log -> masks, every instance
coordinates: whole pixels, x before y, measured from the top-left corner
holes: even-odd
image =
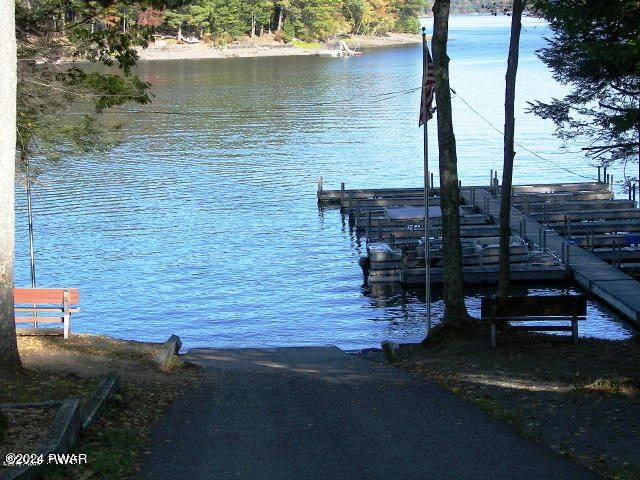
[[[169,338],[160,348],[157,353],[153,355],[152,360],[157,364],[163,369],[168,368],[171,362],[177,355],[182,345],[180,338],[176,335],[172,334]]]
[[[399,345],[396,343],[385,340],[381,344],[383,350],[386,356],[387,360],[391,363],[398,359],[398,355]]]

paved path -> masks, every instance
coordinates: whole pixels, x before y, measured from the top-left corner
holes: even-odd
[[[444,479],[581,479],[599,478],[587,470],[519,436],[511,428],[433,384],[409,373],[353,357],[334,347],[266,349],[190,349],[186,358],[205,367],[206,376],[202,387],[181,397],[169,410],[167,417],[156,427],[152,441],[152,453],[146,456],[141,479],[192,479],[321,480],[391,479],[395,480]]]

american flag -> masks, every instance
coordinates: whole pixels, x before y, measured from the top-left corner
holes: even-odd
[[[423,66],[423,78],[421,100],[419,122],[420,127],[433,117],[432,105],[435,88],[435,71],[433,61],[427,45],[426,40],[423,40],[424,55]]]

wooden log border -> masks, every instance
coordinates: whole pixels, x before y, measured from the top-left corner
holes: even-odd
[[[81,432],[90,426],[95,420],[109,397],[121,387],[122,381],[122,373],[113,371],[108,373],[85,402],[81,403],[80,399],[69,399],[61,401],[49,401],[17,404],[13,403],[6,403],[0,404],[0,408],[23,408],[52,406],[60,405],[48,430],[34,454],[43,455],[45,460],[49,454],[57,454],[66,453],[77,440]],[[6,469],[2,476],[2,480],[28,480],[40,478],[43,465],[14,466]]]

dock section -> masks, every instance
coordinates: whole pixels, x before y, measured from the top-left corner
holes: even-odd
[[[620,312],[640,329],[640,283],[629,274],[640,274],[640,211],[632,199],[615,199],[608,182],[581,182],[514,186],[512,190],[511,239],[511,274],[513,282],[553,282],[574,279],[584,289]],[[417,284],[425,282],[424,233],[424,190],[420,188],[348,189],[342,183],[340,190],[325,190],[319,181],[317,202],[322,206],[337,206],[348,216],[350,226],[358,236],[366,237],[368,257],[361,262],[369,283]],[[500,188],[496,182],[489,186],[461,187],[461,206],[460,210],[464,281],[469,284],[496,283],[498,278],[498,256]],[[442,250],[440,226],[439,189],[434,187],[430,192],[431,251],[431,278],[434,285],[442,282]]]
[[[583,209],[577,210],[577,205],[565,205],[571,210],[561,210],[563,204],[549,205],[549,198],[542,204],[537,198],[514,195],[514,205],[518,207],[511,210],[511,230],[521,232],[530,242],[539,242],[541,238],[547,251],[559,257],[568,268],[574,280],[585,290],[620,312],[638,328],[640,328],[640,282],[618,268],[616,256],[623,257],[622,252],[627,252],[629,257],[637,258],[640,252],[631,242],[640,240],[628,236],[626,232],[640,230],[640,210],[633,208],[633,201],[608,199],[614,207],[607,209],[600,205],[593,209],[591,203],[582,204]],[[494,196],[486,189],[462,189],[463,198],[482,212],[494,218],[499,218],[500,196]],[[599,257],[597,246],[604,247],[602,257],[611,258],[612,264]],[[636,218],[630,222],[621,220],[625,218]],[[604,190],[597,197],[606,197]],[[596,240],[595,232],[603,233]],[[528,216],[520,210],[529,209]],[[539,222],[544,218],[548,220],[546,224]],[[546,213],[539,212],[541,208],[546,209]],[[575,238],[576,233],[582,234]]]

